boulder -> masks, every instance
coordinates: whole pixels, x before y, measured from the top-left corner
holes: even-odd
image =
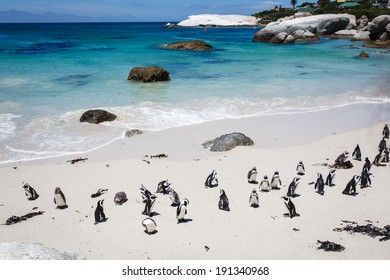
[[[238,146],[250,146],[254,144],[252,140],[248,137],[241,133],[235,132],[234,133],[226,134],[214,139],[215,140],[208,141],[203,144],[204,147],[210,147],[211,145],[210,151],[217,152],[224,151],[228,151]]]
[[[368,32],[369,30],[371,40],[375,40],[379,38],[382,34],[384,32],[386,32],[386,27],[390,22],[390,15],[383,15],[376,17],[372,22],[368,23],[367,30]]]
[[[279,44],[280,44],[284,43],[285,39],[287,38],[288,34],[287,32],[282,32],[280,33],[279,33],[271,38],[270,43]]]
[[[133,129],[125,132],[125,137],[131,137],[141,134],[142,134],[144,133],[140,130],[136,129]]]
[[[116,193],[114,199],[115,204],[117,205],[121,205],[127,201],[127,196],[125,192],[121,191],[121,192]]]
[[[287,35],[287,36],[284,41],[283,44],[290,44],[295,42],[295,38],[291,35]]]
[[[330,35],[330,38],[336,39],[343,38],[352,38],[357,34],[357,30],[353,29],[349,30],[345,29],[346,30],[341,30],[334,33],[335,34]]]
[[[83,113],[81,117],[80,118],[80,122],[86,122],[94,124],[98,124],[102,122],[109,121],[113,121],[117,118],[116,115],[113,114],[104,110],[98,109],[94,109],[96,110],[89,110]]]
[[[358,31],[352,38],[351,40],[354,41],[368,41],[370,40],[369,36],[369,32],[367,31]]]
[[[366,15],[362,15],[360,19],[357,20],[357,30],[363,30],[367,25],[369,21],[367,16]]]
[[[176,42],[165,45],[164,44],[164,48],[169,49],[180,50],[184,50],[203,51],[208,51],[213,49],[214,48],[210,45],[201,40],[193,40],[195,41],[183,42]]]
[[[128,80],[140,81],[145,82],[170,81],[169,73],[168,71],[160,67],[156,66],[152,66],[150,67],[136,67],[132,68],[128,76]]]
[[[358,57],[361,58],[368,58],[369,56],[366,52],[362,51],[359,55]]]
[[[306,31],[302,34],[301,39],[302,39],[309,42],[310,41],[317,41],[321,39],[316,35],[309,31]]]

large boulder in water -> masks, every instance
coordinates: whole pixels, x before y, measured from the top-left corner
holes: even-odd
[[[208,51],[213,49],[214,48],[210,45],[201,40],[193,40],[195,41],[181,42],[175,42],[164,45],[164,48],[168,49],[179,50],[183,50],[202,51]]]
[[[82,115],[80,118],[80,122],[88,122],[94,124],[98,124],[102,122],[109,121],[113,121],[116,119],[116,115],[113,114],[104,110],[98,109],[94,109],[96,110],[89,110],[82,114]]]
[[[145,82],[170,81],[169,73],[168,71],[160,67],[156,66],[152,66],[150,67],[136,67],[132,68],[128,76],[128,80],[140,81]]]
[[[254,142],[248,137],[241,133],[235,132],[234,133],[226,134],[214,139],[215,140],[207,141],[202,145],[206,148],[211,146],[210,151],[217,152],[224,151],[228,151],[238,146],[250,146],[254,144]]]

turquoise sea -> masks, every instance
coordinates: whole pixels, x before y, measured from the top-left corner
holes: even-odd
[[[390,93],[388,85],[390,74],[390,54],[378,49],[364,49],[361,42],[353,42],[347,39],[334,40],[324,37],[318,42],[308,44],[276,45],[252,42],[253,35],[259,28],[164,28],[165,23],[53,23],[47,24],[0,24],[0,162],[6,162],[84,152],[107,144],[122,136],[128,129],[158,130],[228,118],[276,114],[293,114],[327,109],[354,103],[377,103],[390,102]],[[131,67],[159,65],[170,72],[171,81],[151,84],[143,84],[126,80]],[[102,108],[119,115],[119,120],[99,125],[80,124],[78,120],[84,110]],[[212,45],[215,50],[208,52],[178,51],[162,49],[164,43],[201,39]],[[369,59],[357,59],[358,54],[363,50],[369,53]]]

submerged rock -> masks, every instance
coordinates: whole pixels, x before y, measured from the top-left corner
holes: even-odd
[[[164,48],[169,49],[180,50],[184,50],[203,51],[208,51],[213,49],[214,48],[210,45],[201,40],[193,40],[195,41],[183,42],[178,42],[170,43],[166,45],[164,45]]]
[[[170,81],[169,73],[168,71],[160,67],[156,66],[152,66],[150,67],[136,67],[132,68],[128,76],[128,80],[140,81],[145,82]]]
[[[361,58],[368,58],[369,56],[366,52],[362,51],[359,55],[358,57]]]
[[[109,121],[113,121],[117,118],[116,115],[113,114],[104,110],[98,109],[94,109],[96,110],[89,110],[83,113],[81,117],[80,118],[80,122],[88,122],[94,124],[98,124],[102,122]]]
[[[210,147],[211,145],[210,151],[217,152],[224,151],[228,151],[238,146],[250,146],[254,144],[254,142],[248,137],[241,133],[235,132],[234,133],[226,134],[214,139],[215,140],[207,141],[202,145],[205,147]]]

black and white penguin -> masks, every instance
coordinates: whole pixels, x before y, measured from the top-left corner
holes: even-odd
[[[180,200],[179,196],[176,191],[172,188],[170,188],[169,191],[170,198],[172,202],[171,206],[176,207],[180,204]]]
[[[267,192],[271,190],[270,184],[267,176],[265,175],[259,185],[259,190],[263,192]]]
[[[299,217],[301,215],[297,213],[296,210],[295,206],[291,199],[291,197],[287,196],[283,196],[282,198],[284,199],[284,203],[288,210],[288,213],[284,214],[284,216],[289,216],[291,218],[295,217]]]
[[[296,170],[298,175],[305,175],[305,169],[304,165],[302,161],[300,161],[297,165]]]
[[[329,172],[329,173],[326,179],[325,185],[331,186],[329,187],[335,186],[334,182],[334,178],[336,173],[336,169],[331,169]]]
[[[257,171],[256,167],[253,167],[248,173],[247,175],[248,183],[255,184],[257,184],[256,177],[257,179]]]
[[[385,125],[382,132],[382,137],[388,139],[389,139],[389,133],[390,135],[389,130],[387,123],[386,125],[385,123]]]
[[[371,180],[370,175],[373,175],[366,169],[365,168],[361,174],[360,183],[360,187],[362,188],[371,187]]]
[[[253,189],[250,195],[249,202],[251,207],[256,208],[260,207],[259,206],[259,200],[258,195],[256,191],[256,189]]]
[[[147,202],[146,200],[144,211],[143,210],[142,214],[150,216],[150,217],[153,216],[153,208],[155,204],[157,197],[153,194],[151,194],[148,198]]]
[[[290,184],[288,188],[287,195],[287,196],[292,197],[293,197],[297,196],[295,192],[299,183],[300,178],[299,177],[295,177]]]
[[[368,157],[365,158],[365,163],[362,170],[367,169],[368,169],[369,172],[370,170],[372,165]]]
[[[25,193],[25,194],[27,197],[27,199],[33,201],[31,200],[36,200],[39,196],[37,192],[36,192],[34,188],[33,188],[27,183],[26,182],[23,186]]]
[[[141,184],[140,192],[142,197],[142,202],[145,203],[146,203],[148,199],[152,194],[149,190],[148,190]]]
[[[157,231],[156,227],[157,227],[156,223],[153,219],[148,217],[149,218],[145,218],[142,222],[142,224],[145,229],[145,231],[144,232],[150,235],[153,234],[157,233]]]
[[[279,176],[279,172],[277,171],[275,171],[270,183],[271,189],[275,189],[277,190],[281,188],[279,186],[283,185],[282,184],[281,180]]]
[[[178,219],[178,223],[185,222],[185,220],[184,218],[187,213],[187,208],[189,203],[188,199],[183,199],[180,203],[177,208],[176,215],[177,221]]]
[[[224,190],[222,189],[220,189],[220,195],[219,199],[218,206],[220,210],[229,211],[230,211],[229,205],[229,201],[227,196]]]
[[[385,152],[383,151],[381,152],[379,152],[375,157],[372,163],[374,165],[379,166],[377,167],[382,166],[387,166],[381,162],[384,162],[385,156]]]
[[[382,162],[387,163],[389,162],[390,148],[387,148],[384,152],[384,157],[382,161]]]
[[[171,184],[171,183],[168,182],[168,180],[164,180],[160,182],[159,181],[158,186],[156,192],[157,193],[163,193],[164,195],[169,193],[169,191],[168,190]]]
[[[349,152],[347,151],[345,151],[337,157],[335,161],[335,164],[341,164],[345,163],[345,162],[347,159],[349,155]]]
[[[67,205],[65,196],[59,187],[57,187],[55,188],[54,197],[54,202],[57,206],[56,208],[60,209],[64,209],[68,208],[68,205]]]
[[[91,198],[95,198],[100,196],[109,190],[107,189],[103,189],[99,188],[97,192],[91,195]]]
[[[342,193],[346,195],[351,195],[355,196],[356,194],[356,187],[359,182],[361,176],[355,175],[348,183],[346,187],[345,188]]]
[[[97,201],[97,206],[95,210],[95,225],[102,222],[105,222],[107,219],[104,213],[103,205],[104,199]]]
[[[379,153],[380,152],[381,152],[385,150],[386,150],[387,146],[385,138],[383,137],[378,146]]]
[[[358,143],[354,150],[352,154],[353,159],[360,161],[361,161],[361,151],[359,146]]]
[[[323,174],[317,173],[317,180],[314,187],[315,187],[315,191],[316,189],[317,191],[320,195],[324,195],[324,181],[322,175]]]
[[[207,187],[214,188],[212,187],[217,187],[218,185],[218,181],[216,177],[217,173],[214,169],[210,175],[209,174],[205,182],[205,186]]]

